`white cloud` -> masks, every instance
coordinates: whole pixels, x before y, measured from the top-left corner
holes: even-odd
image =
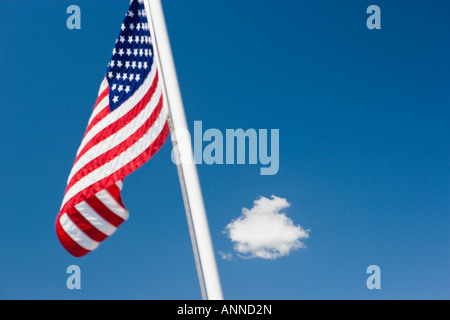
[[[272,194],[271,199],[261,197],[254,201],[254,207],[249,210],[245,208],[242,209],[242,215],[228,224],[225,231],[230,239],[234,244],[234,248],[242,258],[253,258],[274,259],[288,255],[291,251],[305,246],[301,239],[305,239],[309,237],[309,230],[305,230],[299,225],[294,225],[293,221],[280,211],[290,206],[286,199],[277,197]]]
[[[218,251],[219,256],[220,254],[221,259],[226,260],[231,260],[232,258],[232,253],[225,253],[221,251]]]

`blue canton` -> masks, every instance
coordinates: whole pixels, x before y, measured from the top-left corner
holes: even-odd
[[[142,84],[147,77],[153,63],[153,48],[144,5],[142,0],[132,0],[128,11],[121,27],[121,31],[113,51],[113,56],[108,65],[106,76],[109,84],[109,103],[111,112],[116,109],[130,97]]]

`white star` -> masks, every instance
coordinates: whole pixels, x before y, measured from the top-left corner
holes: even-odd
[[[133,53],[135,57],[136,56],[138,55],[138,50],[139,49],[135,48]]]
[[[133,42],[133,37],[131,36],[128,37],[128,42],[131,43]]]
[[[119,85],[118,90],[120,93],[123,89],[123,85]]]
[[[115,97],[111,100],[115,103],[117,103],[118,99],[118,96],[113,96]]]
[[[111,80],[113,77],[113,72],[111,71],[108,72],[108,76]]]
[[[125,41],[125,37],[124,36],[120,36],[120,42],[124,43]]]
[[[128,61],[125,62],[125,67],[128,68],[130,67],[130,62]]]
[[[138,68],[141,69],[142,67],[142,63],[140,60],[138,63]]]
[[[142,56],[143,55],[143,51],[142,47],[139,51],[139,55]]]
[[[114,47],[112,54],[113,53],[114,56],[116,53],[116,48]]]
[[[138,74],[135,76],[135,80],[138,81],[140,80],[140,74]]]
[[[145,61],[143,66],[145,70],[146,69],[147,69],[148,66],[146,61]]]
[[[139,22],[136,27],[137,30],[139,31],[141,29],[141,25]]]
[[[128,16],[133,17],[134,15],[134,14],[131,10],[128,12]]]
[[[134,29],[134,25],[135,24],[131,23],[130,22],[129,27],[132,31]]]
[[[135,36],[135,42],[138,43],[139,43],[139,36]]]
[[[128,93],[130,90],[130,86],[126,86],[125,92]]]
[[[134,74],[130,74],[129,76],[129,80],[132,81],[134,78]]]
[[[111,89],[113,92],[116,88],[116,84],[114,83],[111,88]]]
[[[120,48],[118,53],[121,57],[124,53],[123,48]]]
[[[119,73],[117,73],[116,78],[118,80],[120,80],[121,76]]]
[[[113,67],[114,67],[115,63],[115,62],[113,59],[110,63],[110,66]]]
[[[120,67],[122,66],[122,62],[120,61],[121,60],[117,61],[117,66]]]
[[[127,52],[126,53],[129,57],[131,54],[132,53],[130,48],[127,48]]]
[[[125,26],[122,22],[121,29],[123,32],[125,30]]]
[[[123,73],[122,78],[124,80],[128,79],[127,78],[127,74],[125,73]]]
[[[132,61],[132,68],[136,68],[136,62],[134,61]]]

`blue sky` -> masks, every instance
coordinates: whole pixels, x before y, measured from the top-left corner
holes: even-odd
[[[450,45],[448,39],[450,5],[447,1],[254,1],[162,0],[190,130],[196,121],[202,121],[204,129],[280,129],[280,169],[276,175],[260,176],[260,165],[198,165],[198,170],[225,299],[448,299],[450,291],[449,211],[450,205],[450,120]],[[1,106],[0,129],[2,153],[0,160],[0,299],[201,299],[176,168],[170,159],[170,141],[144,166],[126,178],[122,195],[131,217],[95,251],[80,259],[70,256],[58,242],[54,226],[69,174],[129,1],[20,1],[4,0],[0,2],[0,84]],[[251,209],[256,199],[273,195],[286,199],[291,205],[283,211],[294,223],[310,231],[304,247],[274,260],[239,258],[224,230],[229,223],[240,216],[242,208]],[[66,268],[73,263],[81,267],[82,290],[68,290]],[[366,289],[366,267],[377,264],[381,269],[381,290]],[[81,7],[81,30],[66,29],[67,7],[73,3]],[[368,30],[366,8],[373,3],[381,8],[381,30]],[[218,252],[232,253],[232,260],[222,260]]]

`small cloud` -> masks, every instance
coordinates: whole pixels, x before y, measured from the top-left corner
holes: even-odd
[[[231,260],[232,258],[232,253],[225,253],[221,251],[218,251],[218,253],[222,260]]]
[[[245,208],[242,209],[242,215],[238,218],[230,222],[226,227],[225,232],[234,244],[234,248],[242,258],[252,258],[275,259],[287,255],[293,250],[305,247],[304,243],[299,240],[309,238],[309,230],[305,230],[299,225],[294,225],[293,221],[280,211],[290,206],[286,199],[277,197],[272,194],[271,199],[261,197],[254,201],[254,207],[249,210]]]

